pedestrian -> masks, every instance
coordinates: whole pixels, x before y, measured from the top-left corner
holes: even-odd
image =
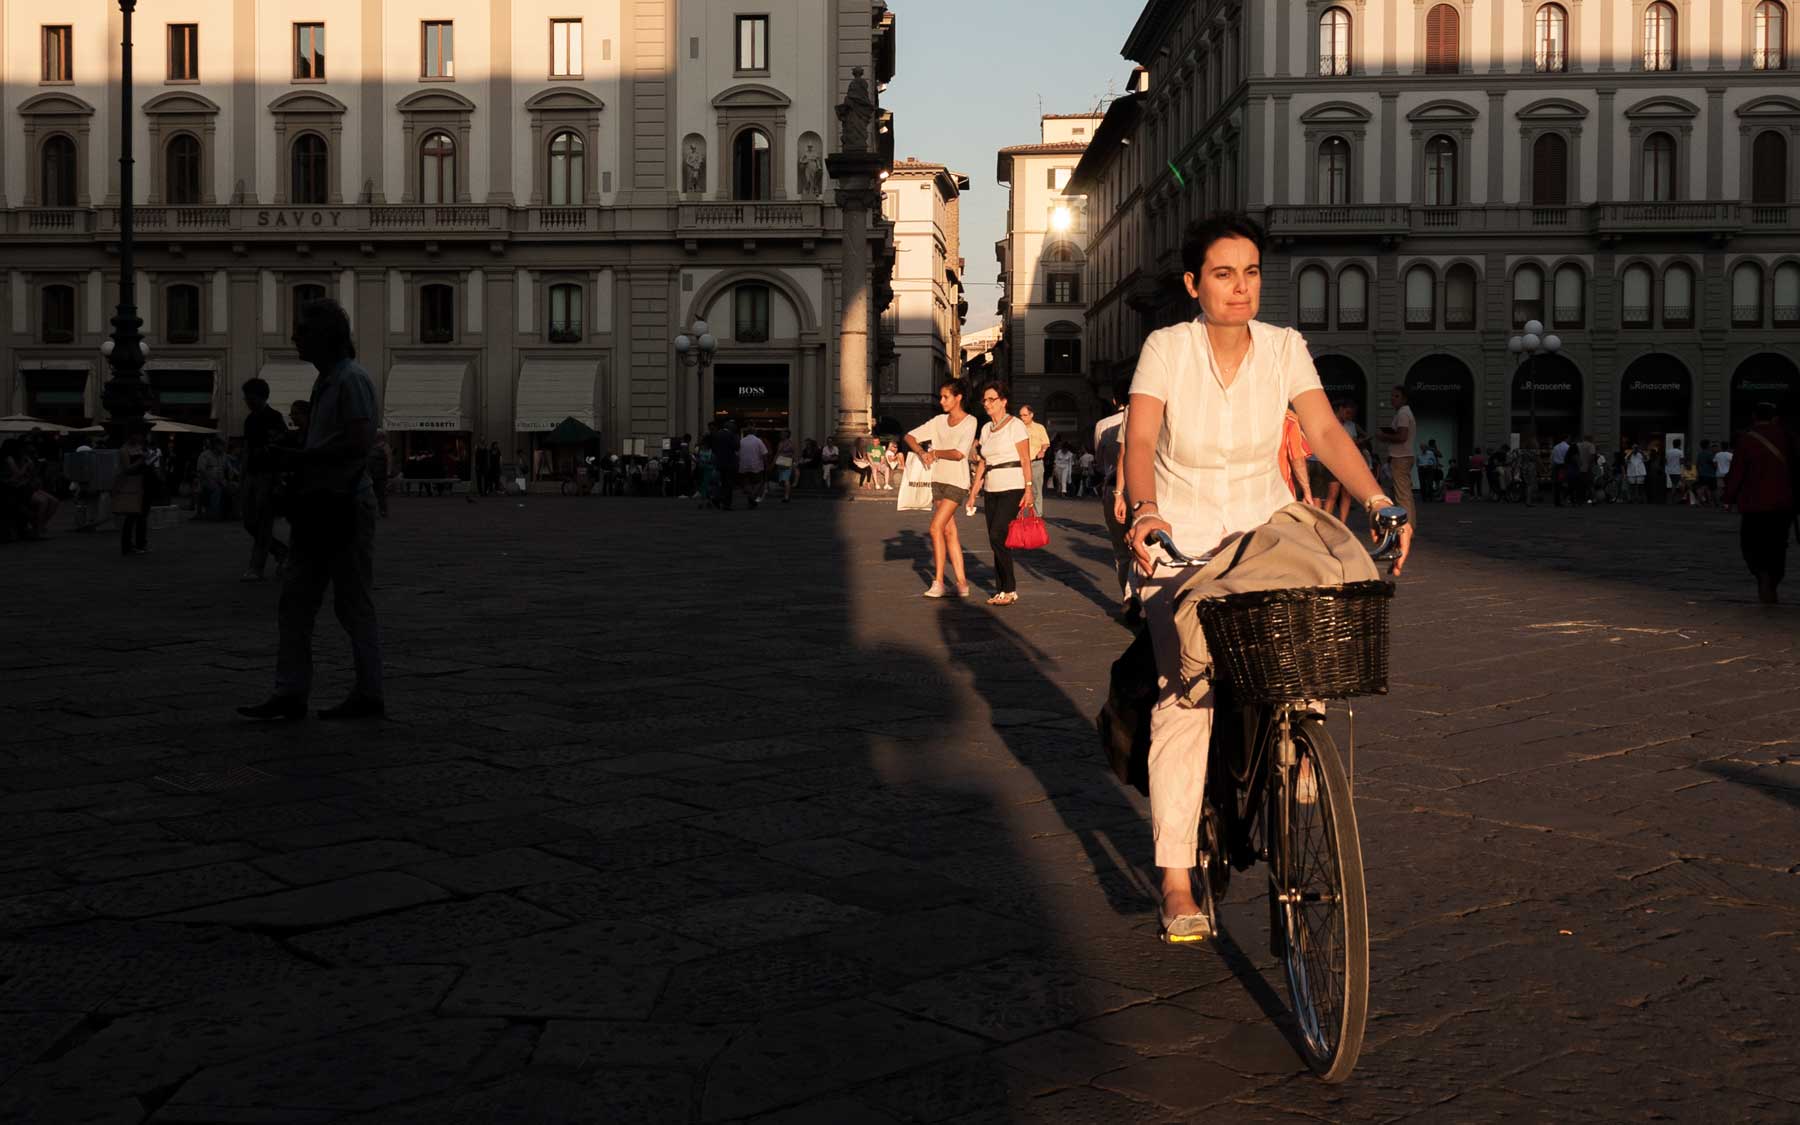
[[[1522,487],[1524,503],[1527,507],[1535,506],[1539,490],[1539,482],[1542,465],[1542,455],[1535,434],[1526,437],[1517,458],[1518,476]]]
[[[858,475],[858,489],[866,489],[871,487],[873,471],[866,439],[859,437],[854,440],[852,448],[852,464]]]
[[[1416,504],[1413,490],[1414,448],[1416,437],[1416,423],[1409,405],[1409,394],[1404,386],[1396,385],[1390,390],[1390,402],[1394,412],[1392,424],[1380,430],[1380,437],[1387,445],[1387,462],[1392,478],[1392,486],[1396,501],[1408,512],[1408,526],[1417,527]]]
[[[1784,578],[1789,528],[1794,521],[1796,495],[1800,493],[1800,450],[1777,417],[1776,406],[1769,402],[1758,402],[1753,409],[1753,424],[1738,438],[1723,489],[1723,501],[1740,512],[1740,548],[1747,567],[1757,581],[1759,602],[1777,605],[1779,585]]]
[[[269,385],[258,376],[243,383],[241,390],[248,411],[244,423],[245,462],[241,491],[242,521],[253,542],[248,565],[241,577],[242,582],[263,580],[267,558],[273,554],[280,573],[288,553],[287,545],[274,536],[277,473],[275,448],[284,445],[289,437],[287,427],[280,412],[268,405]]]
[[[1701,439],[1698,444],[1695,461],[1695,475],[1696,479],[1695,498],[1700,506],[1712,507],[1715,500],[1716,459],[1709,440]]]
[[[1347,521],[1353,500],[1335,476],[1326,469],[1324,473],[1327,483],[1325,494],[1325,510],[1332,513],[1340,522]],[[1340,400],[1333,404],[1334,415],[1345,432],[1360,449],[1362,442],[1360,429],[1354,419],[1356,407],[1354,403],[1347,400]]]
[[[802,488],[811,484],[818,487],[824,487],[823,463],[821,449],[816,439],[808,437],[802,444],[799,461],[799,483]]]
[[[777,478],[782,490],[781,503],[790,502],[798,470],[798,451],[790,430],[782,430],[780,435],[775,458]]]
[[[699,442],[695,456],[695,467],[697,486],[694,495],[700,502],[695,507],[718,506],[719,481],[714,452],[719,425],[716,421],[708,424],[707,432]]]
[[[1570,445],[1567,435],[1562,435],[1552,447],[1550,454],[1553,506],[1562,507],[1569,490],[1568,463]]]
[[[1096,424],[1093,435],[1101,487],[1102,512],[1113,551],[1115,573],[1121,592],[1121,613],[1126,624],[1134,627],[1141,618],[1141,605],[1137,590],[1137,575],[1125,537],[1127,517],[1124,497],[1123,444],[1128,413],[1125,403],[1129,391],[1118,387],[1111,395],[1112,412]]]
[[[738,480],[746,495],[749,508],[754,511],[758,506],[763,494],[764,480],[769,454],[768,446],[753,429],[745,432],[739,442],[738,453]]]
[[[1663,471],[1667,490],[1673,502],[1679,503],[1683,498],[1681,491],[1681,481],[1684,462],[1684,452],[1679,444],[1671,444],[1666,450],[1663,457]]]
[[[898,441],[890,439],[886,446],[886,451],[883,457],[887,470],[889,485],[890,489],[897,490],[900,486],[904,473],[906,459],[900,448]]]
[[[1229,536],[1258,527],[1292,500],[1278,470],[1284,407],[1296,409],[1304,434],[1330,470],[1368,511],[1392,504],[1367,471],[1354,444],[1334,417],[1303,338],[1295,331],[1260,322],[1262,229],[1246,216],[1222,215],[1190,226],[1181,251],[1186,291],[1199,302],[1202,315],[1152,333],[1142,346],[1133,383],[1125,443],[1126,496],[1131,520],[1127,538],[1144,578],[1144,604],[1159,673],[1159,694],[1150,719],[1149,786],[1156,865],[1161,869],[1160,919],[1164,941],[1202,941],[1214,931],[1208,879],[1191,877],[1207,860],[1197,853],[1215,700],[1209,687],[1195,700],[1183,690],[1180,634],[1172,600],[1188,574],[1159,567],[1148,538],[1158,532],[1170,534],[1181,549],[1196,557],[1221,545]],[[1410,453],[1412,420],[1399,416],[1388,440]],[[1402,532],[1402,563],[1413,538],[1409,527]]]
[[[1017,416],[1030,435],[1031,467],[1033,490],[1041,514],[1046,471],[1046,456],[1051,442],[1045,426],[1036,421],[1034,409],[1028,404],[1020,404]]]
[[[820,469],[823,486],[828,493],[834,486],[834,475],[837,469],[840,452],[833,437],[827,435],[820,450]]]
[[[1009,389],[998,380],[984,384],[980,400],[989,420],[980,429],[975,451],[975,471],[972,494],[981,494],[996,571],[996,593],[987,600],[989,605],[1008,606],[1018,602],[1014,561],[1006,540],[1012,519],[1033,508],[1034,490],[1023,469],[1030,458],[1030,435],[1021,420],[1008,413]]]
[[[1731,506],[1725,502],[1723,496],[1723,483],[1728,476],[1733,460],[1732,443],[1728,441],[1721,441],[1718,450],[1714,455],[1714,475],[1719,487],[1719,506],[1728,510]]]
[[[388,503],[388,487],[392,472],[393,457],[385,430],[377,430],[368,459],[367,466],[380,518],[387,518],[389,514]]]
[[[318,369],[304,443],[300,449],[287,448],[276,456],[296,471],[296,490],[289,504],[293,536],[279,609],[279,645],[273,692],[263,703],[237,709],[243,717],[260,720],[291,720],[304,718],[313,680],[312,637],[315,620],[327,587],[333,588],[335,615],[348,634],[356,672],[355,688],[341,704],[318,711],[322,719],[377,718],[385,714],[380,633],[372,592],[374,539],[378,508],[366,468],[378,417],[376,387],[357,361],[348,314],[334,299],[319,299],[304,303],[298,313],[291,338],[301,359]]]
[[[947,561],[955,580],[955,596],[967,597],[969,588],[955,515],[969,501],[970,472],[969,459],[977,434],[977,422],[963,407],[968,390],[965,380],[953,377],[940,385],[938,398],[941,412],[904,436],[909,451],[920,456],[931,476],[933,509],[929,530],[934,555],[934,578],[922,596],[939,599],[950,595],[944,581]]]
[[[1645,484],[1647,473],[1646,459],[1643,450],[1634,443],[1631,447],[1625,462],[1625,477],[1629,502],[1634,503],[1645,503]]]
[[[1070,487],[1076,461],[1076,455],[1071,443],[1061,442],[1055,454],[1054,468],[1058,494],[1066,499],[1070,494]]]
[[[733,509],[739,466],[740,441],[734,421],[727,419],[719,423],[712,436],[713,466],[717,481],[714,505],[721,510],[729,511]]]
[[[115,516],[120,517],[120,546],[122,556],[147,553],[147,511],[149,506],[151,470],[148,459],[148,452],[141,436],[134,432],[127,436],[116,455],[118,462],[112,493],[112,508]]]
[[[48,525],[61,504],[46,480],[48,460],[39,458],[23,439],[9,438],[0,447],[0,466],[4,487],[0,489],[0,518],[21,525],[26,538],[34,540],[49,538]]]
[[[1475,447],[1469,458],[1467,477],[1467,485],[1470,495],[1469,500],[1480,500],[1483,496],[1487,473],[1487,458],[1481,447]]]
[[[1428,439],[1424,447],[1420,450],[1417,463],[1422,499],[1427,501],[1442,500],[1442,487],[1445,476],[1444,458],[1434,439]]]

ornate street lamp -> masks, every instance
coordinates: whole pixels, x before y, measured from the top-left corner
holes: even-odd
[[[717,350],[717,340],[711,333],[708,323],[702,319],[696,319],[689,333],[678,334],[673,341],[674,349],[681,363],[697,368],[699,375],[697,394],[700,418],[700,434],[704,433],[708,412],[704,405],[707,401],[707,377]]]
[[[149,352],[140,332],[142,324],[135,305],[135,279],[133,213],[133,68],[132,17],[137,0],[118,0],[123,17],[121,52],[121,123],[119,232],[119,302],[112,321],[113,333],[100,349],[110,365],[111,376],[102,391],[102,403],[110,418],[105,427],[114,445],[121,445],[126,434],[143,430],[145,409],[149,399],[149,389],[141,375]]]
[[[1540,354],[1553,355],[1560,351],[1563,342],[1555,334],[1546,334],[1544,325],[1538,319],[1526,322],[1522,335],[1514,335],[1507,342],[1508,351],[1514,355],[1524,355],[1527,367],[1529,424],[1533,442],[1537,440],[1536,392],[1537,380],[1535,361]]]

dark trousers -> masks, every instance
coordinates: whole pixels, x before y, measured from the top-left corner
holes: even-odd
[[[371,492],[357,495],[354,515],[355,527],[346,537],[319,543],[304,533],[297,533],[289,554],[288,569],[278,606],[279,640],[274,694],[305,699],[310,693],[313,675],[312,643],[315,621],[328,585],[333,590],[335,615],[349,635],[356,676],[356,695],[379,700],[383,695],[381,642],[372,591],[373,575],[373,545],[378,508]]]
[[[737,488],[738,472],[736,466],[715,466],[719,488],[714,502],[727,511],[732,508],[734,494]]]
[[[133,549],[142,550],[147,549],[147,515],[142,513],[120,515],[120,532],[121,554],[129,554]]]
[[[1759,577],[1767,575],[1777,584],[1784,579],[1788,535],[1793,516],[1790,512],[1763,512],[1741,514],[1740,544],[1743,557],[1750,572]]]
[[[254,541],[248,567],[260,575],[264,571],[267,557],[272,554],[279,564],[287,556],[287,545],[273,534],[275,515],[273,504],[274,474],[258,473],[244,476],[241,492],[241,502],[244,526]]]
[[[1023,495],[1023,489],[1003,492],[986,492],[982,499],[988,526],[990,542],[995,556],[994,563],[998,578],[998,591],[1002,593],[1016,592],[1015,568],[1011,550],[1005,545],[1011,521],[1018,516]]]

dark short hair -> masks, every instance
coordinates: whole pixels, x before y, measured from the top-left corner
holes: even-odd
[[[997,378],[983,383],[980,389],[983,396],[991,391],[1004,401],[1010,402],[1011,393],[1009,385],[1004,381]]]
[[[1251,241],[1258,251],[1259,259],[1265,248],[1266,234],[1262,226],[1247,215],[1239,212],[1219,212],[1207,218],[1197,220],[1190,224],[1184,233],[1181,254],[1185,272],[1199,274],[1203,268],[1206,255],[1214,243],[1223,239],[1238,237]]]
[[[270,388],[267,382],[259,377],[252,377],[243,383],[241,389],[247,396],[261,399],[265,401],[270,397]]]
[[[968,398],[969,390],[968,382],[961,378],[952,378],[943,381],[939,386],[940,390],[948,389],[952,394],[961,398],[966,402]]]
[[[296,328],[303,325],[316,329],[324,338],[330,347],[332,355],[355,359],[356,354],[349,317],[342,305],[329,297],[306,301],[299,309]]]
[[[1391,388],[1391,392],[1400,395],[1403,402],[1410,402],[1410,395],[1408,389],[1403,385],[1396,385]]]

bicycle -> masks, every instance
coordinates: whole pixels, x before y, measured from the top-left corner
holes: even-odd
[[[1393,585],[1379,580],[1334,587],[1273,590],[1217,597],[1201,604],[1201,621],[1214,662],[1214,726],[1199,836],[1212,903],[1222,902],[1233,869],[1243,871],[1259,860],[1268,866],[1271,953],[1283,963],[1305,1063],[1326,1082],[1342,1082],[1351,1074],[1361,1050],[1368,1008],[1369,965],[1367,903],[1360,841],[1348,774],[1314,701],[1386,693],[1388,608]],[[1396,555],[1406,510],[1390,506],[1374,517],[1383,537],[1372,553],[1378,561]],[[1176,568],[1201,567],[1214,555],[1191,558],[1180,552],[1166,531],[1149,536]],[[1348,750],[1354,756],[1354,710]],[[1295,637],[1315,638],[1304,647],[1292,643]]]

